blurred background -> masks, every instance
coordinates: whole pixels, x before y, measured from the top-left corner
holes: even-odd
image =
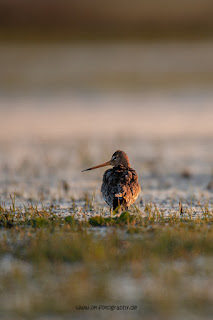
[[[212,112],[213,62],[213,4],[211,0],[201,0],[176,1],[160,0],[142,1],[135,0],[131,2],[118,0],[105,3],[96,0],[58,1],[0,0],[0,103],[2,115],[1,138],[7,138],[11,135],[48,137],[53,135],[56,137],[73,134],[85,135],[103,132],[109,134],[115,133],[136,135],[157,136],[171,133],[175,135],[202,134],[207,135],[212,134],[212,117]]]
[[[0,0],[0,137],[1,151],[0,160],[4,194],[9,195],[10,190],[19,189],[20,194],[29,190],[29,186],[18,187],[23,179],[28,185],[31,177],[34,185],[36,176],[44,185],[45,173],[48,178],[45,184],[57,184],[60,179],[68,179],[70,185],[76,188],[79,181],[88,177],[79,174],[80,170],[89,165],[108,160],[116,149],[123,149],[129,154],[132,166],[136,168],[144,187],[160,188],[177,187],[175,180],[169,180],[172,174],[194,177],[198,180],[178,186],[187,188],[197,186],[203,190],[211,185],[213,151],[213,89],[213,2],[209,0],[170,1],[166,0],[133,1],[117,0],[105,2],[94,0],[64,0],[58,1]],[[163,184],[158,180],[149,180],[154,175],[167,177]],[[101,177],[100,172],[94,172],[93,177]],[[99,187],[100,179],[92,184]]]
[[[96,0],[63,1],[54,1],[0,0],[0,101],[2,120],[0,132],[3,139],[13,136],[30,137],[59,137],[73,134],[86,135],[101,133],[109,135],[115,133],[158,137],[170,133],[175,135],[202,134],[207,135],[212,134],[212,102],[213,70],[213,4],[211,0],[170,1],[166,0],[136,1],[110,1],[106,4]]]

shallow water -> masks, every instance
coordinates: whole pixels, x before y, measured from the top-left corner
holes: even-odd
[[[88,217],[95,214],[109,214],[108,206],[104,203],[100,191],[103,169],[82,173],[81,170],[91,165],[108,160],[114,150],[113,143],[100,139],[81,141],[50,141],[17,142],[1,143],[1,150],[5,150],[0,157],[0,188],[1,200],[7,208],[11,206],[11,196],[16,195],[16,206],[24,209],[24,205],[31,204],[48,207],[52,205],[55,213],[66,215],[72,213],[78,218]],[[179,211],[179,201],[182,201],[183,208],[186,214],[201,214],[206,204],[211,212],[213,203],[212,178],[212,140],[201,140],[199,144],[195,140],[147,141],[134,139],[124,140],[120,141],[121,149],[127,150],[133,167],[136,169],[143,190],[136,203],[137,207],[144,212],[145,205],[151,203],[165,214],[173,213]],[[85,207],[85,193],[91,201],[91,206]],[[86,144],[88,149],[83,149]]]

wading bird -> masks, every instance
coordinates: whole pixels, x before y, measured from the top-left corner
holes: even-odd
[[[82,171],[82,172],[95,169],[106,166],[111,165],[114,167],[109,169],[104,173],[103,177],[103,181],[102,185],[101,190],[103,197],[106,202],[110,207],[110,211],[114,210],[118,207],[122,207],[127,210],[129,206],[135,202],[141,190],[140,186],[138,182],[138,177],[136,171],[130,167],[129,159],[126,153],[122,151],[118,150],[112,156],[110,160],[104,163],[87,169]]]

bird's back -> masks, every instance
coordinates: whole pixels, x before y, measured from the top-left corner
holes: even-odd
[[[138,196],[141,190],[140,186],[138,182],[138,177],[134,169],[130,168],[126,168],[121,165],[112,168],[106,171],[103,176],[103,181],[101,189],[102,194],[104,199],[109,206],[114,209],[117,206],[115,205],[119,199],[126,209],[128,207],[133,203],[134,203]]]

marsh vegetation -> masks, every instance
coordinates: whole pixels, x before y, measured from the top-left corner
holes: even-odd
[[[7,313],[12,318],[27,316],[36,317],[42,314],[47,317],[54,316],[70,316],[76,314],[78,306],[109,305],[136,305],[138,309],[125,313],[126,317],[150,319],[154,316],[163,317],[194,317],[208,319],[212,313],[213,229],[213,210],[206,206],[201,208],[202,213],[192,218],[189,211],[184,214],[176,213],[166,217],[151,203],[142,209],[135,207],[135,212],[131,213],[125,212],[120,217],[104,218],[100,213],[89,219],[85,216],[80,221],[75,219],[73,209],[66,215],[54,214],[54,206],[40,209],[32,205],[25,206],[20,209],[15,206],[15,199],[12,197],[10,210],[1,205],[0,212],[1,236],[0,257],[0,277],[1,281],[0,300],[0,306],[2,318]],[[102,311],[91,311],[91,316],[104,316]],[[114,311],[111,316],[113,319],[121,316],[120,312]],[[84,206],[88,209],[88,199],[84,198]],[[87,314],[82,312],[82,318],[87,318]]]
[[[159,141],[153,140],[147,141],[117,138],[116,143],[129,150],[130,158],[139,175],[139,180],[143,189],[136,204],[118,218],[115,211],[112,219],[99,191],[103,170],[89,174],[81,173],[81,168],[106,159],[107,145],[110,152],[113,147],[110,142],[102,139],[93,140],[63,141],[23,143],[12,140],[6,144],[1,143],[4,154],[1,158],[1,195],[0,218],[1,233],[0,252],[0,277],[1,281],[0,304],[2,320],[9,314],[11,319],[27,317],[45,317],[43,319],[79,316],[83,319],[89,316],[103,318],[110,312],[112,318],[151,319],[156,316],[162,318],[188,317],[208,319],[212,313],[213,221],[212,191],[209,187],[211,167],[210,139],[198,145],[194,140]],[[82,306],[86,308],[93,306],[122,306],[138,306],[135,310],[120,311],[98,310],[79,310]],[[199,150],[200,157],[195,162],[193,150]]]

